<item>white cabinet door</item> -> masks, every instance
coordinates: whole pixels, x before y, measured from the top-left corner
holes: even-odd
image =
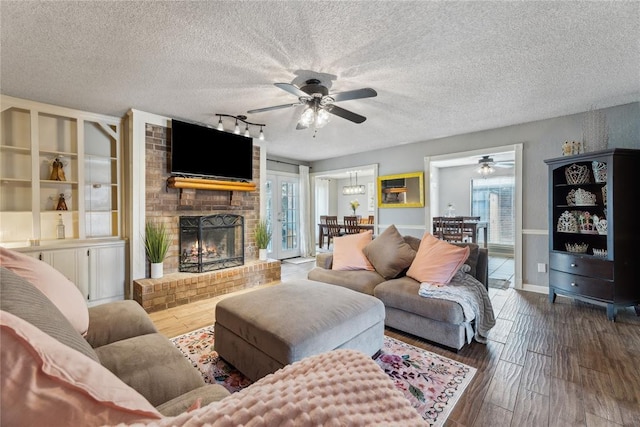
[[[115,245],[101,247],[97,246],[89,249],[89,305],[95,305],[124,298],[125,278],[125,257],[124,242],[120,245]]]
[[[74,248],[70,249],[42,250],[24,252],[25,254],[41,260],[52,266],[78,287],[85,299],[89,298],[89,264],[87,252],[87,248]]]

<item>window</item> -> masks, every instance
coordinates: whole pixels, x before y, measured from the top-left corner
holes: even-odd
[[[515,186],[515,177],[511,176],[499,176],[480,179],[471,179],[471,211],[473,216],[480,216],[481,220],[488,222],[488,244],[510,246],[515,244],[514,192]]]

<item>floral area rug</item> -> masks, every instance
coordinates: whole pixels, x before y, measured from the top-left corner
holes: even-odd
[[[427,422],[432,426],[442,426],[458,400],[476,373],[476,369],[464,364],[410,345],[385,335],[383,350],[376,355],[375,360],[394,382],[396,387],[400,390]],[[210,326],[170,339],[202,374],[205,382],[224,386],[231,392],[236,392],[248,386],[252,383],[232,366],[219,357],[214,348],[214,327]]]

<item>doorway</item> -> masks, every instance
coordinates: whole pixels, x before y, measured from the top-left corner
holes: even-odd
[[[299,177],[293,174],[279,173],[268,173],[265,185],[265,208],[267,223],[272,232],[272,238],[267,249],[268,258],[276,259],[286,259],[300,256],[300,198]]]
[[[449,204],[453,205],[456,215],[487,216],[486,221],[499,220],[504,199],[501,195],[509,193],[511,209],[509,213],[511,217],[509,233],[501,229],[498,224],[493,224],[494,233],[489,232],[500,241],[492,242],[490,234],[488,243],[490,262],[492,256],[512,258],[513,271],[512,275],[514,288],[522,288],[522,143],[506,146],[494,147],[425,158],[425,183],[428,190],[429,208],[425,210],[425,223],[431,228],[433,217],[443,215]],[[510,192],[502,191],[487,191],[484,199],[473,197],[474,183],[479,184],[485,179],[477,172],[479,161],[484,156],[490,156],[495,162],[495,173],[489,176],[509,175],[511,181]],[[459,185],[465,174],[469,185]],[[496,166],[500,165],[509,165],[509,170]],[[457,182],[455,187],[450,186],[450,182]],[[485,186],[476,184],[477,189]],[[512,241],[505,245],[505,239]],[[450,180],[452,173],[455,178]]]

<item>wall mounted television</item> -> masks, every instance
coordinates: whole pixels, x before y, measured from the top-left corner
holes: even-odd
[[[253,180],[253,142],[252,138],[222,131],[205,126],[172,119],[171,138],[171,175],[178,176],[225,179],[248,181]]]

